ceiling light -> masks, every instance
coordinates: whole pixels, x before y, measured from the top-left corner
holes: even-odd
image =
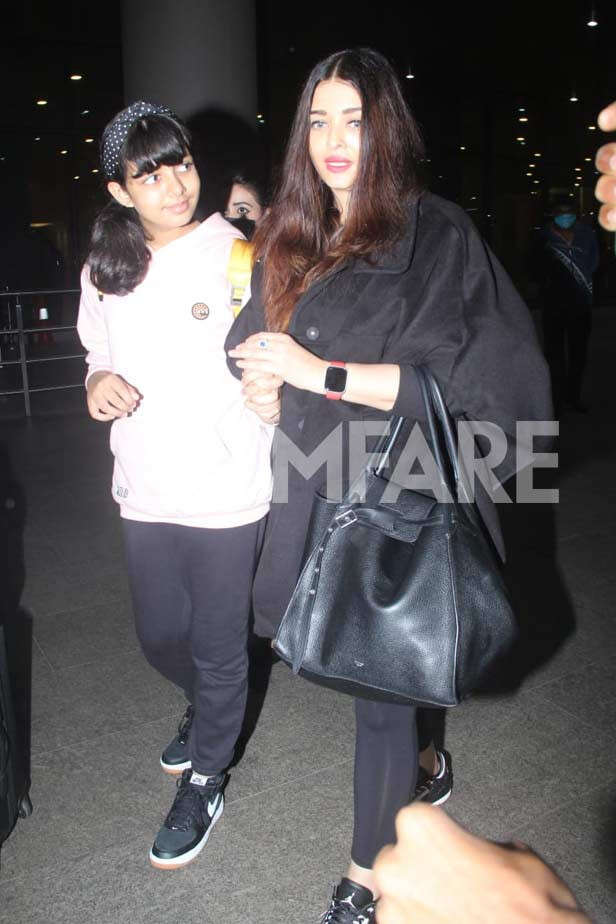
[[[90,137],[88,137],[84,139],[85,143],[92,143],[94,140],[94,138]]]
[[[526,109],[523,107],[519,107],[518,110],[518,112],[522,113],[526,112]]]
[[[78,180],[80,179],[79,175],[77,175],[73,177],[74,180]]]
[[[75,81],[79,81],[82,79],[82,75],[80,74],[75,73],[75,74],[70,75],[70,80]]]
[[[534,182],[533,180],[534,184],[539,184],[539,180],[534,180]]]
[[[34,141],[37,142],[41,140],[40,136],[38,136],[34,138]]]
[[[518,136],[516,139],[517,142],[524,142],[525,140],[526,139],[522,136]]]
[[[587,162],[591,162],[592,160],[592,158],[590,157],[586,157],[585,160]]]
[[[531,168],[533,168],[537,165],[534,163],[530,163],[529,166]]]
[[[519,122],[524,122],[522,123],[528,122],[528,117],[524,116],[520,116],[522,117],[519,117]]]
[[[410,68],[409,67],[408,71],[405,76],[407,80],[408,79],[414,79],[414,75],[415,76],[412,72]]]
[[[574,94],[569,98],[570,100],[570,101],[574,103],[579,101],[579,98]]]
[[[528,172],[527,171],[526,176],[531,177],[533,176],[532,172]]]
[[[574,185],[575,187],[579,187],[580,185],[580,183],[575,183]]]
[[[48,101],[45,99],[41,99],[43,98],[36,100],[36,104],[39,106],[43,106],[47,105]]]
[[[82,116],[88,115],[90,112],[90,110],[88,109],[84,109],[81,113]]]
[[[464,146],[460,146],[460,151],[465,151],[466,149],[466,147]]]
[[[574,167],[575,171],[580,172],[581,172],[582,168],[580,167]]]
[[[541,153],[540,153],[537,152],[532,155],[536,158],[543,156],[541,154]]]
[[[590,125],[589,124],[588,129],[592,131],[596,130],[596,126],[594,125]]]
[[[60,149],[60,154],[64,155],[68,154],[68,150],[66,149],[62,149],[61,151]]]
[[[98,174],[99,172],[98,168],[93,168],[91,172],[94,174]]]

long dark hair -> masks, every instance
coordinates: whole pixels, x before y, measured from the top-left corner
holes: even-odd
[[[271,210],[258,227],[254,239],[256,254],[263,261],[265,310],[268,330],[286,330],[298,296],[316,280],[353,257],[373,258],[402,235],[408,218],[408,198],[421,189],[417,165],[425,153],[419,128],[406,103],[398,80],[389,62],[379,53],[367,47],[337,52],[317,64],[310,73],[300,97],[288,144],[281,177]],[[348,82],[359,92],[362,102],[361,145],[357,178],[350,195],[346,221],[342,229],[331,189],[318,176],[309,156],[310,109],[315,89],[320,82],[334,78]]]
[[[145,278],[151,256],[143,226],[135,209],[124,207],[113,198],[103,209],[95,220],[92,230],[88,262],[92,284],[103,294],[128,295]],[[131,126],[119,152],[115,172],[107,180],[114,180],[124,187],[129,162],[136,167],[134,177],[153,172],[162,165],[176,165],[181,163],[190,149],[190,136],[186,127],[173,114],[151,114],[139,118]]]

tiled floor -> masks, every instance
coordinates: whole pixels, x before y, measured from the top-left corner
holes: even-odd
[[[33,619],[32,817],[20,821],[1,852],[0,920],[17,924],[114,924],[152,922],[171,924],[312,924],[324,907],[331,881],[343,871],[351,832],[352,713],[350,701],[294,679],[283,665],[275,665],[260,720],[229,785],[227,810],[206,852],[197,862],[177,873],[155,872],[146,861],[150,842],[172,798],[173,782],[161,773],[157,760],[182,708],[182,697],[148,667],[139,651],[132,624],[116,508],[106,492],[110,473],[106,428],[73,411],[3,424],[1,437],[27,498],[28,514],[24,539],[27,580],[22,603]],[[597,311],[593,355],[592,415],[563,417],[559,507],[525,506],[506,510],[511,575],[524,625],[524,643],[500,689],[477,697],[447,717],[446,742],[454,757],[457,789],[448,810],[475,831],[499,838],[516,837],[531,843],[564,874],[597,924],[616,922],[616,570],[616,466],[612,374],[616,343],[616,310]]]

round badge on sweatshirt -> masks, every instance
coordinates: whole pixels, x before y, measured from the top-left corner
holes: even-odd
[[[195,303],[192,307],[191,311],[194,318],[200,320],[206,319],[209,315],[210,311],[208,306],[204,303]]]

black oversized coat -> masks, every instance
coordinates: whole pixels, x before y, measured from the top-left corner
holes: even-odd
[[[413,422],[423,418],[421,397],[412,365],[426,364],[439,380],[453,416],[497,423],[509,437],[510,450],[496,474],[502,482],[514,472],[516,420],[549,420],[552,414],[548,373],[528,311],[508,276],[462,208],[426,192],[410,206],[408,226],[402,239],[374,264],[359,259],[309,288],[297,302],[288,333],[320,358],[361,363],[395,363],[401,367],[400,389],[392,414],[402,414]],[[262,635],[274,635],[298,578],[314,492],[324,486],[324,469],[308,480],[290,467],[288,502],[272,504],[254,587],[255,630]],[[369,421],[390,417],[375,409],[341,401],[331,401],[320,395],[284,385],[280,428],[308,456],[340,422],[346,435],[350,420]],[[237,318],[227,338],[226,349],[231,349],[251,334],[265,330],[259,267],[253,273],[251,300]],[[482,511],[497,547],[500,541],[495,509]],[[232,359],[228,366],[235,375],[241,374]]]

